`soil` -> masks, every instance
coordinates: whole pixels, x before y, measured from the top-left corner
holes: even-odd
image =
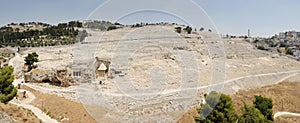
[[[6,104],[0,103],[0,112],[3,112],[7,114],[11,117],[17,121],[17,123],[37,123],[41,122],[40,119],[38,119],[36,115],[34,115],[31,111],[21,107],[15,106],[17,105],[10,104]]]
[[[46,113],[51,117],[63,123],[79,123],[83,122],[88,123],[94,123],[96,122],[89,114],[85,109],[82,104],[54,95],[42,93],[26,86],[23,86],[20,88],[31,91],[37,98],[32,102],[33,105],[39,108],[44,112]]]

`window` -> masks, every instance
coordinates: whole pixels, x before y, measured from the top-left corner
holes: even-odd
[[[74,77],[80,77],[81,76],[81,72],[79,71],[74,71],[73,74]]]

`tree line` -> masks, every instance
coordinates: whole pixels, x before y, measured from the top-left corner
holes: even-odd
[[[78,35],[80,31],[76,28],[79,28],[83,26],[81,22],[75,21],[71,21],[67,23],[59,23],[58,25],[54,25],[52,26],[47,24],[39,23],[23,23],[17,24],[13,23],[6,26],[0,28],[0,45],[5,46],[15,46],[26,47],[45,46],[64,45],[77,43],[76,42],[76,40]],[[39,25],[43,27],[41,30],[35,29],[30,29],[22,30],[19,28],[13,28],[12,25],[19,25],[20,27],[24,27],[29,24],[34,25]],[[87,34],[82,35],[87,37]]]

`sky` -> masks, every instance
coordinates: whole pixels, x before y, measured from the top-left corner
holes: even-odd
[[[224,34],[239,35],[246,35],[249,28],[252,36],[259,36],[268,37],[280,32],[292,30],[299,31],[300,29],[300,18],[299,14],[300,10],[300,0],[84,0],[86,1],[80,0],[2,0],[0,3],[0,25],[2,26],[14,22],[16,23],[34,21],[56,24],[62,22],[67,22],[73,20],[82,20],[93,19],[113,21],[117,21],[126,24],[130,24],[143,21],[156,22],[167,21],[188,24],[198,28],[203,27],[207,29],[212,29],[216,32]]]

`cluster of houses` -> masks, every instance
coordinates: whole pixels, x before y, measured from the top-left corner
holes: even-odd
[[[300,60],[300,32],[294,31],[289,31],[287,32],[282,32],[270,38],[255,38],[253,41],[257,48],[258,47],[264,50],[267,50],[273,52],[278,52],[282,54],[288,55],[290,57],[294,57],[292,58]]]
[[[280,35],[278,35],[277,34],[273,37],[276,38],[282,41],[295,41],[299,42],[300,40],[300,32],[294,31],[290,31],[286,32],[282,32],[278,34]]]
[[[296,31],[290,31],[286,32],[282,32],[277,35],[277,34],[271,38],[271,41],[278,42],[280,42],[281,46],[279,49],[279,51],[285,52],[286,54],[291,55],[299,59],[300,57],[300,32]]]

